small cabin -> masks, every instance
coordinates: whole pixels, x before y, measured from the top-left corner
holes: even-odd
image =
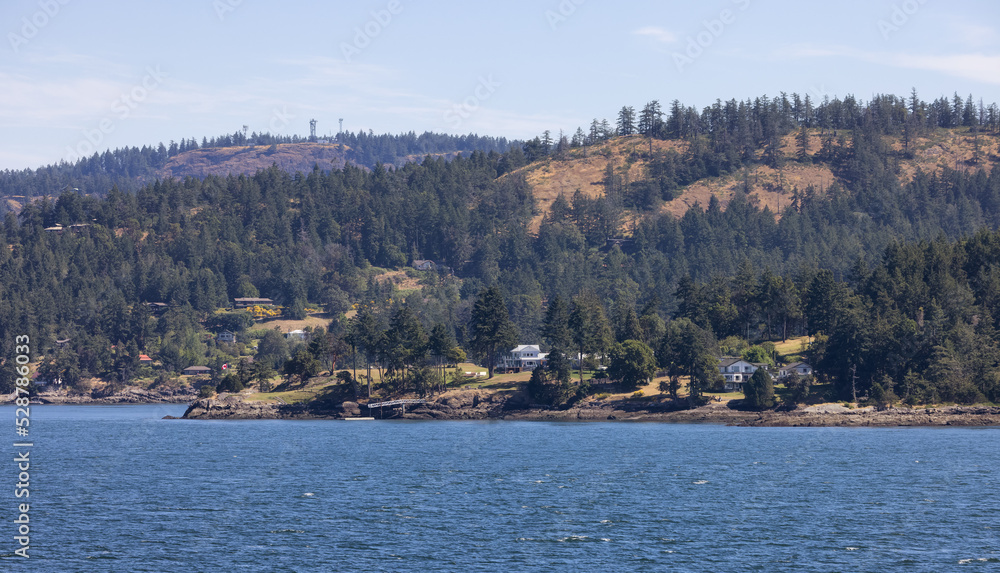
[[[247,308],[256,305],[265,306],[274,305],[273,300],[269,298],[251,298],[234,298],[234,308]]]
[[[191,366],[182,370],[182,374],[191,376],[202,375],[210,374],[212,369],[204,366]]]

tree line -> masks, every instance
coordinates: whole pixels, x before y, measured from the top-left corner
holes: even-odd
[[[970,171],[945,168],[900,182],[895,165],[903,151],[890,147],[873,121],[864,121],[849,132],[838,131],[813,161],[828,162],[839,177],[830,187],[788,190],[789,204],[779,213],[755,205],[745,193],[737,193],[724,210],[717,200],[690,208],[681,219],[648,210],[623,241],[607,241],[621,235],[626,212],[635,212],[640,188],[662,201],[680,187],[710,175],[728,161],[705,134],[695,136],[686,152],[656,156],[647,179],[607,188],[620,190],[592,199],[581,193],[557,198],[534,233],[528,223],[539,212],[529,185],[513,166],[525,161],[530,141],[505,153],[476,151],[455,159],[427,158],[395,168],[379,164],[368,170],[349,165],[339,170],[291,174],[268,168],[252,176],[156,181],[131,192],[113,187],[100,198],[67,189],[49,200],[30,203],[18,215],[6,213],[0,234],[0,344],[7,345],[23,329],[42,343],[38,350],[53,354],[56,339],[71,339],[66,350],[78,359],[80,374],[111,375],[122,370],[117,357],[150,352],[173,370],[220,357],[205,333],[206,323],[236,297],[269,297],[298,317],[312,304],[340,317],[357,305],[389,318],[403,300],[426,332],[441,324],[461,348],[472,350],[471,318],[479,292],[497,287],[521,343],[542,341],[546,314],[558,298],[570,303],[582,296],[605,313],[617,343],[638,340],[663,357],[663,336],[638,335],[634,325],[674,324],[686,341],[735,336],[757,341],[806,332],[819,320],[807,297],[816,276],[840,285],[863,264],[875,269],[889,248],[923,242],[967,240],[983,229],[1000,227],[1000,174],[985,161]],[[439,270],[418,274],[420,291],[403,293],[380,275],[423,259],[435,260]],[[683,376],[712,370],[688,354],[673,367]],[[852,381],[864,391],[873,376],[860,361],[838,368],[853,368]],[[754,140],[753,162],[767,162],[767,142]],[[170,310],[154,316],[145,303],[164,303]],[[897,392],[907,372],[889,372]],[[568,355],[582,354],[576,341],[562,347]],[[831,326],[818,331],[838,343]],[[630,322],[633,337],[616,336]],[[878,117],[868,104],[861,117]],[[573,328],[585,332],[586,317]],[[60,233],[45,230],[56,225],[66,228]]]
[[[157,174],[172,157],[191,150],[243,146],[266,146],[310,142],[310,137],[239,131],[230,134],[202,138],[200,143],[196,138],[183,138],[179,141],[96,152],[91,156],[41,167],[0,171],[0,197],[56,197],[65,191],[75,189],[81,193],[102,196],[115,187],[124,192],[134,192],[157,178]],[[346,131],[338,134],[333,142],[344,145],[346,159],[360,166],[373,167],[377,164],[402,165],[412,156],[423,156],[429,154],[468,154],[474,151],[504,152],[517,143],[502,137],[479,136],[475,134],[455,135],[427,132],[421,133],[382,134]],[[6,202],[0,202],[0,216],[9,209]]]

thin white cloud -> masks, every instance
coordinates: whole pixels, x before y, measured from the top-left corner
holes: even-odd
[[[890,59],[897,67],[935,71],[967,79],[993,84],[1000,85],[1000,55],[988,55],[978,53],[974,54],[959,54],[944,56],[914,55],[904,54],[892,54]]]
[[[661,27],[653,26],[646,26],[633,31],[633,34],[636,35],[646,37],[660,43],[673,43],[678,40],[677,36],[673,33]]]
[[[963,19],[954,18],[949,24],[950,34],[958,43],[972,48],[981,49],[992,47],[996,47],[1000,38],[995,28],[982,23],[968,21]]]
[[[794,58],[836,57],[853,59],[898,68],[932,71],[989,84],[1000,85],[1000,55],[981,53],[960,53],[945,55],[934,55],[872,51],[866,51],[844,46],[817,46],[799,45],[787,48],[776,54],[779,57]]]

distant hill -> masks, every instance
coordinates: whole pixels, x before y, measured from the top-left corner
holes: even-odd
[[[521,145],[501,137],[423,133],[382,134],[345,132],[338,135],[336,143],[299,137],[238,133],[203,139],[201,143],[192,138],[168,145],[133,147],[106,151],[71,163],[63,162],[34,169],[0,171],[0,214],[8,210],[19,212],[25,203],[37,197],[54,197],[71,190],[86,195],[103,196],[114,187],[126,192],[133,192],[153,181],[168,177],[205,177],[209,175],[249,174],[277,165],[283,172],[311,171],[317,164],[322,170],[341,169],[347,162],[370,170],[379,163],[400,167],[408,162],[419,161],[428,155],[448,159],[478,151],[489,153],[508,151],[511,145]]]
[[[366,169],[374,166],[358,164],[353,158],[356,154],[351,147],[335,143],[321,143],[304,142],[296,143],[273,144],[269,146],[243,146],[197,149],[183,152],[169,159],[163,167],[157,170],[156,175],[160,178],[172,177],[179,178],[190,176],[202,178],[210,175],[225,176],[232,174],[252,175],[258,170],[270,168],[275,165],[280,169],[289,173],[308,172],[317,166],[322,170],[341,169],[348,163],[354,163]],[[461,152],[414,154],[399,158],[398,164],[423,160],[427,155],[452,159]]]
[[[157,170],[157,176],[163,178],[169,177],[182,178],[189,176],[202,178],[211,175],[226,176],[230,174],[252,174],[259,170],[276,165],[281,170],[293,173],[300,171],[307,172],[317,164],[321,170],[342,169],[346,162],[347,148],[336,144],[303,143],[275,144],[269,146],[242,146],[200,149],[183,152],[169,159],[163,167]]]

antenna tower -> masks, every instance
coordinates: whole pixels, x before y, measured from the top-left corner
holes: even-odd
[[[311,119],[309,123],[310,123],[310,139],[315,141],[316,137],[316,132],[317,120],[313,119]]]

